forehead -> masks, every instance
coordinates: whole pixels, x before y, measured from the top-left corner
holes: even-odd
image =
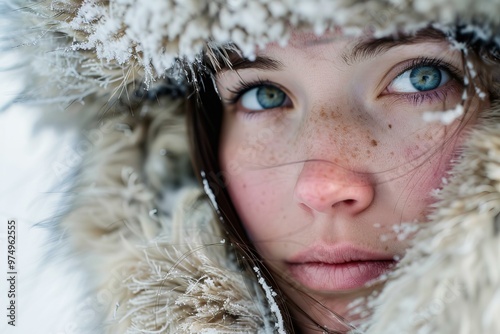
[[[266,70],[279,68],[280,61],[292,60],[298,57],[306,57],[328,59],[340,58],[349,65],[377,56],[395,47],[420,43],[444,42],[448,36],[443,32],[430,27],[409,34],[397,33],[388,36],[377,38],[366,34],[359,36],[348,36],[339,29],[319,35],[311,32],[294,31],[285,47],[281,46],[277,43],[271,43],[256,50],[256,56],[255,60],[244,59],[236,52],[229,54],[229,62],[222,65],[219,71],[231,69],[258,68]]]
[[[282,46],[277,43],[271,43],[262,48],[258,48],[256,52],[257,57],[260,56],[269,56],[275,54],[279,54],[283,55],[295,53],[316,53],[320,54],[324,52],[331,52],[332,49],[339,50],[344,50],[356,41],[356,38],[347,36],[338,31],[330,31],[320,35],[318,35],[312,32],[293,31],[286,46]]]
[[[296,30],[292,31],[288,44],[290,47],[299,48],[308,47],[308,46],[325,44],[333,41],[334,40],[341,40],[349,37],[339,29],[335,30],[327,31],[321,34],[316,34],[310,31],[304,31]],[[274,42],[273,45],[277,45]],[[353,37],[350,38],[353,39]]]

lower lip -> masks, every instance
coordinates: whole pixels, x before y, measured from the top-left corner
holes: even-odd
[[[289,264],[289,270],[293,278],[306,287],[313,290],[322,291],[342,291],[360,288],[365,286],[371,281],[376,279],[389,270],[394,267],[396,261],[388,260],[382,261],[359,261],[337,264],[319,263],[315,262],[307,263]]]

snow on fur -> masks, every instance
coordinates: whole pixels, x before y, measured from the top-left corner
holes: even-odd
[[[170,68],[177,57],[186,58],[191,61],[197,57],[209,39],[214,44],[223,45],[230,42],[237,44],[246,56],[253,56],[256,47],[272,42],[285,44],[289,36],[291,27],[307,27],[319,34],[332,25],[365,29],[375,28],[388,31],[403,26],[417,25],[432,20],[438,20],[442,23],[454,22],[457,14],[470,15],[470,3],[466,1],[431,1],[425,0],[415,1],[412,7],[407,1],[387,1],[368,2],[319,0],[285,1],[268,0],[184,1],[151,1],[129,0],[111,1],[107,4],[96,0],[88,0],[81,3],[75,16],[70,22],[71,29],[85,33],[86,38],[73,44],[73,49],[95,50],[99,59],[114,60],[121,64],[138,60],[150,76],[160,75]],[[500,11],[500,4],[490,1],[474,2],[474,8],[481,14]],[[410,16],[401,15],[411,9],[415,14]],[[415,15],[420,11],[427,15]]]
[[[192,61],[198,58],[202,50],[209,44],[213,47],[235,42],[245,56],[252,57],[256,49],[274,41],[284,46],[293,29],[299,28],[321,33],[333,25],[342,26],[346,33],[361,33],[373,31],[379,34],[391,33],[398,29],[410,30],[432,21],[438,21],[442,24],[453,23],[458,15],[465,20],[476,18],[481,22],[486,18],[492,24],[499,23],[500,1],[442,0],[438,1],[420,0],[410,2],[406,0],[361,1],[347,0],[255,0],[251,1],[235,0],[200,1],[194,0],[179,1],[173,0],[113,0],[109,1],[87,0],[53,0],[50,5],[24,0],[8,0],[13,8],[25,6],[39,14],[30,17],[32,26],[42,30],[31,39],[31,43],[44,44],[46,37],[53,32],[63,33],[49,45],[56,46],[57,57],[43,58],[53,63],[56,58],[59,69],[79,69],[74,73],[65,73],[68,77],[80,82],[93,81],[85,89],[112,85],[117,81],[127,81],[134,72],[149,84],[165,76],[179,58]],[[54,73],[52,67],[43,66],[38,69],[47,74]]]
[[[98,303],[105,333],[139,333],[159,331],[163,333],[202,333],[209,330],[226,333],[261,332],[275,321],[267,315],[263,294],[257,281],[253,281],[233,263],[229,245],[221,242],[223,234],[214,220],[209,202],[201,199],[202,190],[196,187],[184,164],[184,157],[189,157],[183,116],[176,113],[183,101],[174,101],[165,97],[156,101],[157,109],[151,110],[146,103],[141,107],[149,111],[137,110],[138,115],[134,117],[127,113],[110,115],[97,126],[93,125],[92,147],[83,158],[84,163],[72,189],[78,194],[59,224],[75,253],[91,271],[93,292],[106,298]]]
[[[259,332],[265,319],[265,315],[259,313],[252,291],[243,283],[247,280],[244,274],[229,260],[228,251],[225,245],[218,242],[220,234],[211,220],[211,209],[207,203],[196,203],[200,195],[199,190],[194,190],[181,201],[180,209],[174,215],[174,226],[180,224],[178,234],[174,235],[167,233],[146,243],[144,247],[144,254],[135,272],[131,272],[124,284],[134,296],[123,305],[128,309],[123,319],[128,319],[131,323],[128,333],[142,333],[146,331],[159,331],[163,333],[190,333],[221,332],[226,333]]]
[[[4,50],[15,45],[27,75],[24,99],[43,107],[44,119],[65,117],[74,124],[84,123],[86,134],[94,133],[89,152],[84,155],[72,189],[75,196],[60,223],[60,231],[74,251],[75,257],[91,271],[90,294],[98,300],[100,318],[95,327],[105,323],[107,333],[134,333],[167,329],[172,333],[264,331],[276,322],[263,309],[269,308],[255,278],[246,284],[227,255],[229,251],[211,217],[208,202],[197,207],[200,211],[190,212],[201,189],[192,190],[193,177],[184,174],[187,151],[182,104],[163,97],[146,98],[144,82],[151,93],[162,83],[176,59],[197,60],[202,49],[233,42],[250,58],[257,48],[269,42],[285,43],[294,28],[320,33],[330,25],[340,25],[347,34],[373,31],[377,34],[393,33],[396,29],[411,30],[434,20],[442,24],[454,23],[456,18],[488,24],[491,29],[478,30],[477,36],[486,39],[498,34],[500,0],[392,0],[370,1],[344,0],[218,0],[214,1],[138,0],[55,0],[51,1],[7,0],[2,4],[11,8],[2,12],[9,24],[2,45]],[[497,332],[500,307],[498,262],[498,223],[493,224],[498,213],[500,131],[497,120],[486,120],[470,141],[462,163],[455,168],[456,178],[444,187],[431,224],[420,234],[419,243],[402,262],[402,267],[373,304],[378,305],[365,333],[448,333]],[[200,235],[200,226],[206,226],[205,234]]]
[[[368,323],[363,326],[364,332],[369,334],[430,333],[450,334],[461,333],[496,333],[500,328],[500,293],[500,273],[498,269],[500,250],[500,234],[498,230],[498,221],[500,214],[500,106],[497,104],[488,111],[484,112],[477,128],[471,135],[464,150],[464,159],[453,168],[449,182],[438,195],[439,201],[434,205],[435,209],[429,218],[429,222],[419,231],[414,241],[415,245],[408,252],[393,275],[393,279],[387,283],[380,295],[372,302],[375,312]]]

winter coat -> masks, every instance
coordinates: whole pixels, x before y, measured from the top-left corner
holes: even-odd
[[[39,108],[46,123],[77,126],[81,135],[75,149],[78,162],[71,180],[71,197],[62,209],[56,230],[92,277],[88,295],[97,296],[98,313],[89,320],[93,333],[261,333],[282,332],[282,314],[275,308],[272,291],[257,271],[254,276],[243,273],[234,259],[231,246],[214,216],[209,186],[199,185],[191,170],[184,116],[185,86],[194,82],[189,67],[198,63],[202,49],[234,42],[245,55],[251,55],[255,47],[274,41],[285,43],[293,27],[321,32],[329,25],[340,25],[355,34],[367,29],[381,35],[397,30],[418,28],[430,22],[472,28],[478,42],[498,51],[500,44],[500,0],[383,0],[379,1],[329,0],[219,0],[215,1],[131,0],[55,0],[49,1],[5,0],[3,11],[9,21],[2,49],[15,52],[26,76],[24,90],[17,102]],[[463,157],[456,163],[433,208],[429,221],[417,234],[415,244],[400,263],[379,296],[373,300],[374,314],[358,331],[365,333],[500,333],[500,121],[500,105],[494,99],[490,110],[485,111],[464,147]],[[60,168],[74,167],[63,163]]]

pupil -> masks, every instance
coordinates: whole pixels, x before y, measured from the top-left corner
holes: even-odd
[[[257,100],[260,105],[265,109],[269,109],[278,107],[282,105],[285,100],[286,96],[284,92],[277,88],[272,86],[263,86],[257,89]]]
[[[416,89],[420,91],[426,91],[435,89],[440,86],[441,80],[441,72],[438,68],[431,66],[422,66],[413,69],[410,73],[410,79],[411,83],[414,87]]]

